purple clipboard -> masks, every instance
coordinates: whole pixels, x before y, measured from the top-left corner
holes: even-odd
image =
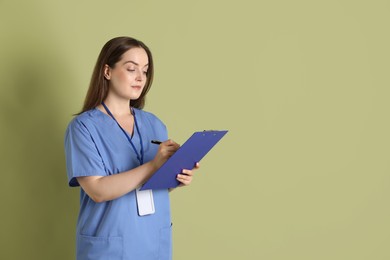
[[[196,132],[173,154],[152,176],[141,188],[141,190],[152,189],[165,189],[177,187],[180,183],[176,179],[177,174],[181,173],[182,169],[192,169],[195,165],[195,163],[200,161],[216,144],[228,131],[227,130],[217,131],[211,130],[213,131],[208,131]]]

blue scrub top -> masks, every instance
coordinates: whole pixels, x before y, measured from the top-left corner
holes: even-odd
[[[77,226],[76,248],[78,260],[139,259],[145,260],[154,259],[172,259],[171,224],[170,207],[168,190],[153,190],[155,213],[151,215],[143,216],[138,215],[135,190],[115,200],[99,203],[94,202],[81,187],[80,198],[80,209]],[[65,136],[65,148],[67,173],[70,186],[79,186],[76,177],[87,176],[105,176],[127,171],[140,165],[132,146],[115,121],[97,108],[85,112],[76,117],[69,123]],[[134,109],[135,116],[138,124],[139,133],[135,127],[132,141],[138,151],[140,151],[140,135],[142,135],[144,154],[144,163],[152,160],[157,152],[158,146],[149,142],[154,139],[165,141],[168,137],[165,125],[153,114],[138,109]]]

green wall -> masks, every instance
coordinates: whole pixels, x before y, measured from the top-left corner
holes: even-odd
[[[68,122],[81,107],[94,64],[102,45],[112,37],[126,35],[141,39],[153,49],[156,65],[156,78],[145,109],[154,112],[167,124],[172,139],[182,143],[194,130],[213,129],[230,129],[229,133],[203,161],[192,186],[172,192],[172,210],[174,226],[174,258],[181,259],[353,260],[390,259],[390,178],[389,172],[390,140],[389,135],[390,5],[388,1],[307,0],[251,1],[48,1],[20,1],[0,0],[0,115],[1,167],[0,259],[73,259],[79,190],[67,186],[63,147],[63,135]]]

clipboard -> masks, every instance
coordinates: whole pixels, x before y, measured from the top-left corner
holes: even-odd
[[[211,130],[207,131],[195,132],[151,177],[139,190],[154,189],[164,189],[175,188],[181,183],[176,180],[176,176],[181,173],[182,169],[191,169],[194,167],[195,163],[200,161],[222,138],[228,131],[224,130],[220,131]]]

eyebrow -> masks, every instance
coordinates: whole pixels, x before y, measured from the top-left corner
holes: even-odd
[[[131,63],[137,66],[139,66],[139,64],[133,61],[129,60],[130,61],[126,61],[124,64],[124,65],[128,63]],[[144,67],[148,66],[150,64],[146,64]]]

